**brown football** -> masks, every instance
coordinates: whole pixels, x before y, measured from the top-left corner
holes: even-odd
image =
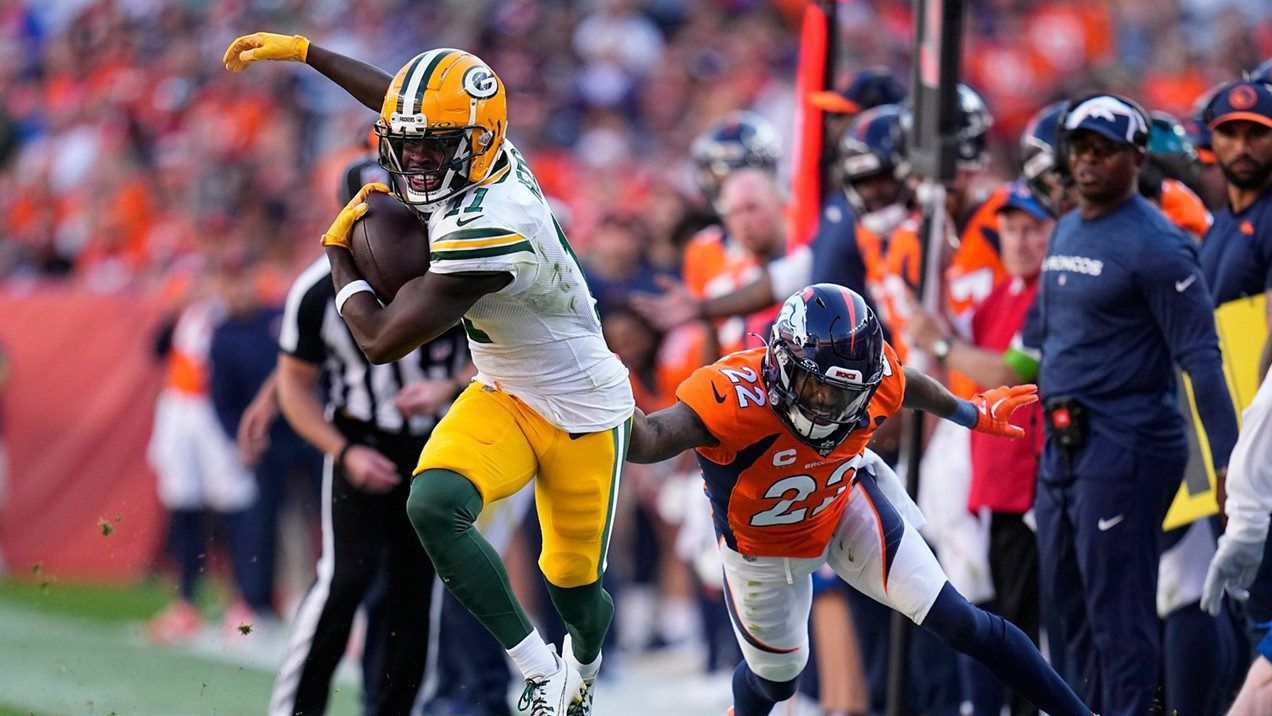
[[[424,274],[429,269],[429,247],[425,226],[415,212],[391,195],[374,191],[367,198],[368,212],[355,224],[351,241],[352,256],[357,269],[370,284],[380,299],[386,303],[392,300],[401,286],[410,280]]]

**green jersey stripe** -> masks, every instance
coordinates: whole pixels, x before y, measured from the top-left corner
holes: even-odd
[[[458,260],[482,258],[521,252],[528,252],[533,253],[533,248],[529,241],[524,240],[513,244],[475,249],[463,250],[453,250],[430,252],[430,261]]]
[[[607,504],[607,510],[603,530],[600,555],[597,574],[598,579],[602,578],[607,565],[608,551],[615,509],[627,453],[633,419],[629,417],[623,424],[616,427],[610,431],[613,440],[614,454],[610,488]]]

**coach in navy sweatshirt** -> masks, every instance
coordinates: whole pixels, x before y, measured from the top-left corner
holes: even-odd
[[[1038,300],[1023,333],[1019,355],[1039,355],[1038,380],[1047,415],[1047,441],[1041,465],[1036,505],[1044,604],[1058,611],[1059,647],[1067,649],[1073,685],[1091,706],[1106,716],[1149,714],[1156,696],[1163,659],[1162,630],[1155,605],[1159,558],[1166,541],[1160,525],[1181,482],[1188,455],[1184,419],[1178,406],[1174,364],[1188,375],[1209,440],[1214,468],[1223,472],[1236,437],[1236,418],[1222,371],[1210,299],[1193,244],[1154,206],[1136,193],[1137,176],[1147,142],[1149,119],[1134,102],[1104,93],[1073,102],[1062,118],[1062,145],[1079,198],[1078,208],[1060,218],[1044,263]]]

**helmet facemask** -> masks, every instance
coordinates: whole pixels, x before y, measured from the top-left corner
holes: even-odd
[[[377,122],[376,132],[379,137],[380,163],[390,175],[392,192],[404,203],[422,212],[431,212],[472,186],[471,173],[473,160],[489,150],[489,133],[481,126],[471,126],[439,131],[396,131]],[[420,115],[419,120],[421,124],[427,121]],[[481,148],[477,153],[472,152],[473,147]]]
[[[1064,198],[1071,181],[1056,160],[1055,154],[1048,148],[1034,145],[1030,148],[1024,162],[1021,174],[1035,199],[1054,216],[1058,217],[1064,213]]]
[[[800,438],[820,449],[828,446],[833,448],[858,427],[881,380],[871,383],[854,381],[861,376],[848,375],[851,371],[837,377],[819,374],[794,356],[786,347],[778,343],[772,343],[768,355],[775,363],[775,380],[769,381],[770,400],[777,413]]]

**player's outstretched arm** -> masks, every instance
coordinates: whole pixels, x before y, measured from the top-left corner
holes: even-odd
[[[372,65],[339,54],[313,44],[303,36],[259,32],[237,38],[228,46],[222,61],[228,70],[237,74],[254,62],[262,60],[304,62],[331,80],[367,107],[378,112],[381,108],[392,79],[391,75]]]
[[[718,444],[717,440],[710,433],[694,411],[681,401],[671,407],[647,416],[639,408],[635,411],[627,458],[631,462],[644,464],[662,462],[692,448]]]
[[[1036,385],[1030,384],[998,387],[976,395],[971,401],[963,400],[955,396],[936,380],[909,367],[904,367],[906,382],[903,406],[931,413],[976,431],[1011,438],[1019,438],[1024,436],[1023,428],[1010,424],[1009,418],[1016,409],[1038,401]]]

